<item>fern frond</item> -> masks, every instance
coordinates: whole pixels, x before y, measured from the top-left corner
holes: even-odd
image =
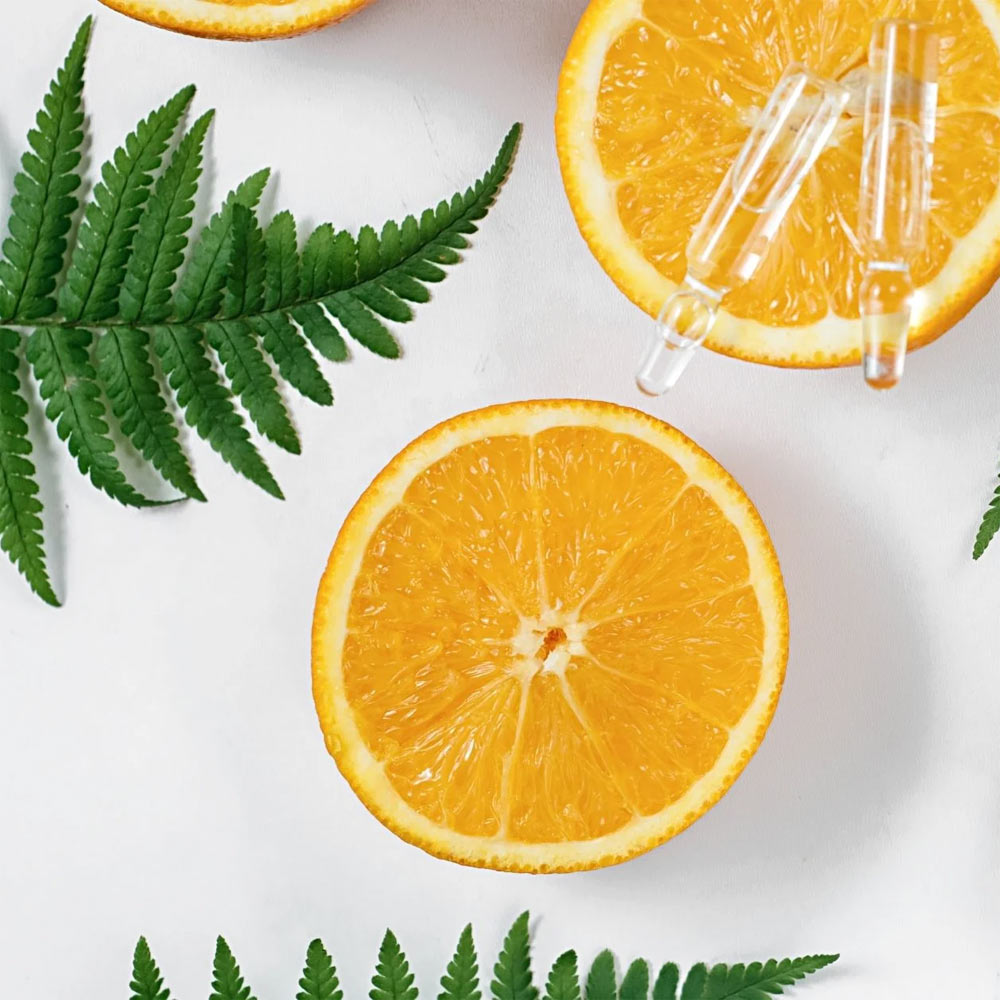
[[[704,963],[698,963],[690,969],[681,989],[680,1000],[702,1000],[703,994],[708,977],[708,969]]]
[[[102,181],[98,184],[88,205],[59,299],[60,310],[69,323],[96,323],[117,315],[119,298],[142,209],[148,200],[153,174],[159,168],[168,145],[196,90],[189,85],[141,122],[101,170]]]
[[[676,994],[680,979],[679,967],[673,962],[662,965],[653,987],[652,1000],[676,1000]]]
[[[306,337],[322,356],[333,362],[341,362],[347,359],[348,353],[346,344],[321,306],[311,303],[294,308],[290,312],[291,317],[299,324]]]
[[[82,98],[83,76],[93,20],[89,16],[80,27],[64,63],[51,84],[36,119],[36,127],[28,136],[29,151],[22,158],[22,170],[15,176],[9,237],[3,244],[4,259],[0,264],[0,320],[8,322],[16,318],[29,322],[52,315],[57,307],[55,298],[56,278],[62,269],[67,246],[67,237],[78,202],[75,194],[81,183],[77,170],[81,157],[80,149],[84,140]]]
[[[261,338],[264,349],[272,356],[282,377],[303,395],[320,405],[328,406],[333,404],[333,393],[304,338],[287,318],[278,312],[249,318],[251,325]]]
[[[990,543],[1000,530],[1000,485],[998,485],[990,503],[983,517],[977,533],[973,550],[973,559],[978,560],[985,552]]]
[[[130,1000],[169,1000],[170,992],[165,986],[159,969],[152,955],[145,937],[140,937],[134,950],[132,980],[130,984],[131,994]]]
[[[235,958],[226,941],[220,936],[217,941],[213,965],[213,978],[211,1000],[254,1000],[251,990],[245,983]]]
[[[155,375],[149,356],[149,336],[144,330],[130,327],[112,327],[98,338],[94,359],[97,375],[106,393],[113,413],[122,431],[133,443],[145,459],[153,465],[166,481],[190,498],[202,501],[206,499],[196,482],[188,460],[179,442],[176,426],[163,398],[163,387]]]
[[[587,978],[585,993],[585,1000],[617,1000],[617,981],[614,955],[608,950],[603,950],[594,960]]]
[[[125,323],[159,323],[169,319],[171,292],[186,249],[202,166],[204,142],[215,112],[209,111],[200,118],[182,139],[155,186],[140,220],[135,239],[135,250],[128,263],[120,301],[120,315]]]
[[[257,339],[245,320],[227,320],[207,323],[204,327],[208,341],[218,355],[232,388],[261,434],[287,451],[297,455],[301,452],[301,444],[278,389],[270,367],[258,349]]]
[[[407,960],[391,930],[387,930],[380,947],[377,967],[372,980],[372,988],[369,993],[370,1000],[417,1000],[418,990],[413,986],[414,978]]]
[[[89,477],[94,486],[126,506],[143,507],[162,505],[162,501],[150,500],[128,483],[115,456],[95,371],[89,358],[93,337],[89,330],[72,328],[55,329],[40,327],[28,337],[26,354],[39,386],[40,395],[46,403],[46,416],[56,424],[58,436],[65,441],[81,472]]]
[[[270,177],[270,169],[264,169],[252,175],[228,195],[222,207],[203,230],[174,296],[174,312],[176,319],[182,323],[210,319],[217,316],[222,306],[223,295],[230,264],[230,246],[235,205],[241,205],[252,210],[256,208]]]
[[[335,967],[321,940],[315,939],[308,946],[305,966],[299,984],[300,990],[296,995],[296,1000],[342,1000],[343,996]]]
[[[479,982],[478,960],[475,948],[471,924],[469,924],[462,931],[453,957],[441,982],[441,991],[438,996],[438,1000],[481,1000],[481,992]]]
[[[575,951],[568,950],[558,957],[551,968],[546,985],[544,1000],[580,1000],[581,994],[577,958]]]
[[[756,962],[746,966],[739,964],[728,966],[721,964],[715,966],[709,971],[706,982],[699,996],[704,1000],[766,1000],[769,996],[784,993],[784,987],[790,986],[836,961],[839,955],[816,955],[778,961],[773,959],[764,963]]]
[[[650,979],[648,963],[642,959],[636,959],[629,966],[622,980],[619,996],[621,1000],[647,1000],[649,992]]]
[[[234,407],[230,393],[218,378],[205,351],[205,344],[201,333],[196,327],[177,325],[165,325],[152,328],[153,346],[188,424],[236,471],[276,498],[283,499],[282,492],[263,459],[252,442],[241,417]]]
[[[36,470],[29,457],[32,450],[25,418],[30,408],[22,395],[18,374],[19,360],[16,352],[21,338],[13,331],[0,328],[0,547],[25,577],[32,589],[48,604],[59,607],[47,570],[43,541],[41,516],[43,509],[35,477]]]
[[[529,924],[529,914],[526,910],[515,920],[504,941],[503,947],[494,968],[494,978],[491,984],[491,989],[494,1000],[538,1000],[538,989],[534,986],[531,964]]]

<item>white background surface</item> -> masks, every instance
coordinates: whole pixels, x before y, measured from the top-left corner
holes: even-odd
[[[307,939],[322,934],[338,961],[351,1000],[363,997],[385,923],[397,930],[429,997],[463,923],[472,918],[487,965],[510,919],[530,906],[541,961],[572,945],[589,961],[598,947],[687,963],[839,949],[843,964],[802,991],[807,997],[1000,996],[1000,729],[1000,546],[976,566],[969,557],[974,529],[993,486],[1000,430],[999,298],[993,293],[945,340],[913,357],[902,389],[876,397],[857,374],[769,371],[706,354],[668,401],[648,405],[632,390],[631,369],[648,322],[610,285],[579,239],[560,187],[551,127],[557,69],[584,0],[383,0],[354,20],[306,39],[253,46],[214,44],[155,31],[100,9],[87,91],[97,156],[103,159],[140,116],[187,81],[200,83],[197,108],[215,107],[213,200],[262,163],[278,167],[277,201],[304,219],[353,227],[431,205],[483,171],[512,120],[527,124],[518,169],[468,257],[400,335],[407,357],[396,364],[360,354],[330,373],[338,400],[332,411],[296,401],[304,457],[266,454],[289,499],[280,505],[234,475],[197,439],[187,438],[210,503],[145,514],[122,510],[82,482],[51,432],[42,441],[50,545],[63,611],[45,609],[4,562],[0,579],[0,996],[28,1000],[124,998],[135,937],[147,934],[177,998],[206,996],[214,934],[226,934],[261,1000],[291,996]],[[309,635],[314,587],[345,512],[379,468],[415,434],[448,415],[497,400],[577,394],[648,406],[696,438],[743,482],[771,529],[786,575],[793,633],[787,685],[769,738],[720,806],[675,841],[631,864],[594,874],[537,878],[470,871],[428,857],[385,832],[357,802],[323,749],[309,694]],[[4,202],[29,119],[80,18],[98,5],[81,0],[6,5],[0,81],[0,165]]]

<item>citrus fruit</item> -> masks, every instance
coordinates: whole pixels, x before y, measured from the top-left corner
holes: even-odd
[[[724,794],[762,740],[779,696],[787,655],[787,609],[778,563],[764,526],[744,492],[712,458],[672,427],[636,411],[596,401],[541,401],[496,406],[451,419],[411,443],[371,484],[343,525],[319,588],[313,628],[313,690],[328,749],[364,804],[396,834],[438,856],[472,865],[519,871],[567,871],[615,863],[655,846],[689,825]]]
[[[234,40],[251,40],[291,36],[320,28],[346,17],[368,4],[372,0],[100,0],[108,7],[153,25],[193,35]]]
[[[855,240],[867,43],[873,21],[892,15],[933,21],[941,35],[941,51],[932,215],[926,249],[913,271],[920,291],[910,344],[921,347],[948,329],[984,294],[1000,272],[1000,2],[996,0],[592,0],[574,36],[560,78],[556,131],[564,182],[578,225],[600,263],[627,296],[654,316],[684,273],[686,242],[786,64],[797,61],[848,86],[853,96],[833,138],[786,218],[773,249],[750,284],[731,293],[707,344],[720,352],[754,361],[795,367],[822,367],[858,362],[861,339],[857,297],[862,267]]]

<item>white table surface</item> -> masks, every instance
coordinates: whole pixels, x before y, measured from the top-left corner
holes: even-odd
[[[210,503],[142,514],[123,510],[83,483],[51,432],[43,442],[49,542],[62,611],[38,603],[5,562],[0,569],[0,996],[25,1000],[125,997],[134,939],[147,934],[177,998],[207,996],[214,935],[226,934],[261,1000],[292,995],[307,940],[320,934],[337,957],[350,1000],[364,997],[381,932],[390,922],[407,948],[428,998],[463,923],[473,919],[486,964],[515,913],[532,908],[540,963],[575,945],[586,960],[607,944],[624,958],[729,961],[838,950],[843,963],[802,991],[803,997],[875,1000],[907,996],[1000,997],[1000,543],[977,565],[969,558],[974,530],[993,485],[1000,433],[999,295],[990,295],[949,337],[912,358],[903,387],[885,396],[866,391],[857,372],[787,373],[704,355],[670,399],[650,404],[633,390],[630,373],[648,322],[606,279],[578,236],[559,182],[551,125],[557,69],[584,0],[383,0],[348,23],[300,40],[248,46],[207,43],[140,26],[85,0],[52,0],[5,9],[0,82],[0,165],[4,203],[29,119],[80,18],[98,11],[87,97],[100,159],[143,113],[187,81],[200,84],[197,108],[215,107],[213,198],[262,163],[279,169],[276,200],[305,219],[353,227],[428,206],[481,173],[514,119],[527,125],[517,170],[471,252],[400,336],[407,357],[393,364],[362,353],[330,372],[338,401],[332,410],[296,402],[305,455],[266,454],[289,499],[281,505],[231,473],[199,439],[186,438]],[[314,588],[345,512],[381,466],[413,436],[441,418],[494,401],[570,394],[645,406],[691,434],[743,482],[771,529],[786,575],[793,631],[787,686],[765,745],[723,802],[677,840],[625,866],[584,875],[538,878],[467,870],[426,856],[387,833],[359,804],[324,751],[309,692],[309,636]]]

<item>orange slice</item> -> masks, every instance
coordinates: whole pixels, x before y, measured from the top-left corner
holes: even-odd
[[[367,5],[372,0],[100,0],[108,7],[150,24],[188,34],[222,39],[251,40],[291,36],[320,28],[346,17]]]
[[[413,442],[377,477],[350,514],[333,549],[317,598],[313,636],[314,695],[328,749],[364,804],[396,834],[438,856],[471,865],[532,872],[566,871],[612,864],[649,849],[687,827],[723,795],[757,748],[771,719],[782,683],[787,655],[787,608],[778,564],[765,528],[745,493],[717,463],[676,429],[636,411],[594,401],[541,401],[492,407],[451,419]]]
[[[568,196],[581,231],[604,269],[634,302],[654,316],[684,273],[686,242],[785,65],[794,60],[847,83],[854,96],[829,148],[805,185],[782,228],[775,247],[750,285],[731,293],[707,344],[716,350],[752,361],[799,367],[842,365],[859,361],[860,336],[857,297],[861,266],[855,236],[866,48],[872,21],[887,16],[910,16],[934,22],[942,35],[938,127],[935,144],[934,201],[928,246],[914,276],[922,287],[910,344],[919,348],[944,332],[972,307],[1000,273],[1000,0],[593,0],[575,34],[561,75],[556,126],[559,155]]]

